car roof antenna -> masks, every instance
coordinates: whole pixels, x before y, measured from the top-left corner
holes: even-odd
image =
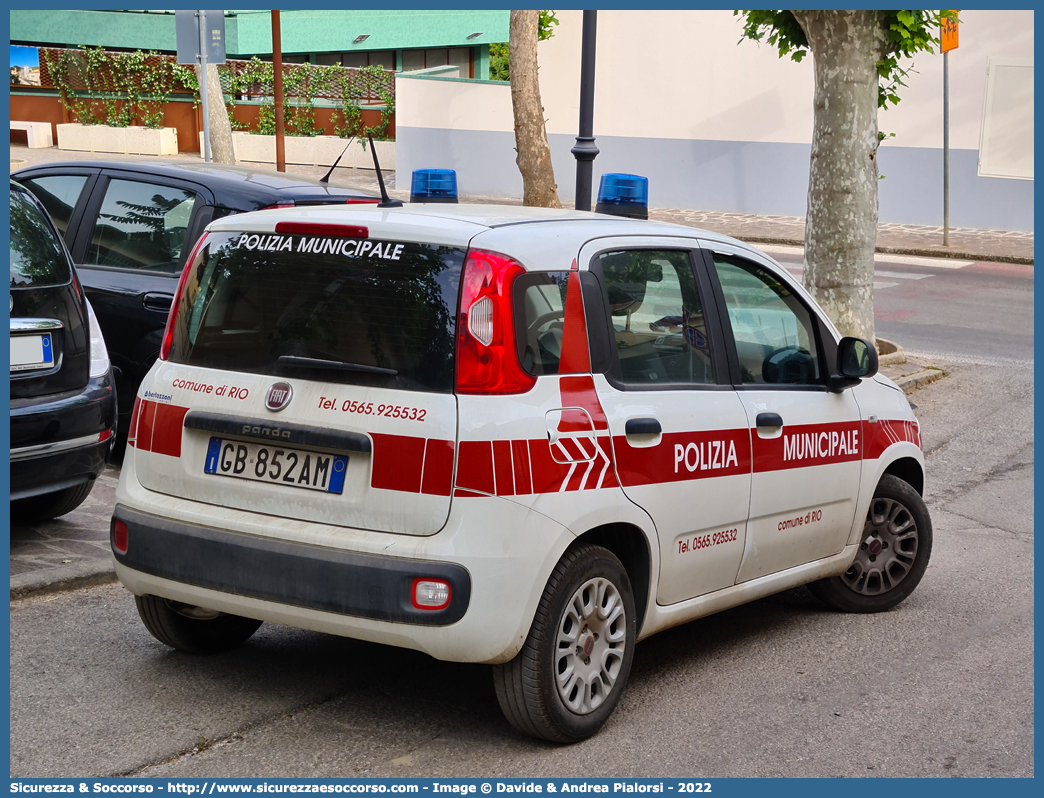
[[[379,164],[371,133],[366,133],[371,151],[379,184],[382,201],[376,205],[377,208],[390,208],[403,207],[403,203],[398,200],[394,200],[390,198],[387,192]]]
[[[335,168],[343,156],[354,141],[356,137],[352,135],[347,145],[324,176],[318,181],[328,185],[329,179],[332,175]]]

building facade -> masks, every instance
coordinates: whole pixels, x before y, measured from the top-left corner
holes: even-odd
[[[799,63],[779,58],[775,47],[741,40],[741,20],[730,11],[599,11],[593,130],[600,153],[594,163],[595,181],[602,172],[626,172],[648,176],[651,206],[793,216],[805,215],[813,122],[813,57]],[[1034,11],[961,11],[960,47],[950,53],[950,226],[1018,230],[1033,230],[1033,76]],[[456,168],[462,193],[521,197],[523,183],[516,167],[510,93],[504,85],[401,76],[397,86],[397,163],[400,171],[427,166]],[[880,221],[941,226],[943,219],[942,55],[924,53],[915,57],[898,106],[879,112],[879,130],[890,135],[879,148]],[[559,11],[554,37],[538,45],[542,101],[560,198],[572,201],[576,166],[570,151],[578,131],[581,11]]]

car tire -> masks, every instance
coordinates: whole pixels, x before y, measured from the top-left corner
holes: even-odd
[[[865,613],[886,611],[897,605],[912,593],[924,575],[930,558],[933,540],[931,519],[923,499],[912,486],[895,476],[887,474],[881,478],[870,504],[856,558],[845,574],[821,580],[809,585],[811,592],[826,604],[841,611]]]
[[[179,651],[196,655],[216,654],[239,646],[255,633],[262,623],[258,620],[227,614],[208,611],[151,595],[135,596],[138,612],[142,621],[151,634],[162,643]]]
[[[619,558],[603,547],[581,543],[569,549],[556,566],[544,590],[529,633],[521,651],[508,663],[494,666],[493,673],[497,699],[509,723],[524,735],[559,743],[575,743],[596,733],[615,708],[627,683],[636,639],[636,616],[630,580]]]
[[[87,498],[94,486],[96,480],[90,480],[85,483],[58,491],[11,502],[11,519],[28,522],[48,520],[62,516],[74,510]]]

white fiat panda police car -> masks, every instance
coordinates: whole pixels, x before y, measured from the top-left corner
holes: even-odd
[[[241,644],[266,621],[420,650],[440,659],[493,664],[496,693],[508,721],[523,733],[561,743],[596,733],[621,698],[637,641],[666,628],[805,583],[830,606],[856,612],[886,611],[910,594],[926,570],[932,543],[918,426],[904,393],[877,372],[877,355],[866,341],[841,337],[801,287],[773,260],[739,241],[694,229],[598,214],[515,207],[413,204],[399,208],[286,208],[234,216],[212,223],[188,260],[169,319],[159,360],[141,384],[110,530],[116,570],[151,634],[175,649],[203,655]]]

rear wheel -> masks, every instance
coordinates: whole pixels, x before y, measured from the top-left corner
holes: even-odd
[[[151,595],[135,596],[138,613],[146,628],[162,643],[185,653],[201,655],[218,653],[239,646],[255,633],[263,622],[257,620],[218,612]]]
[[[622,564],[608,549],[583,543],[569,550],[557,565],[543,593],[529,634],[521,651],[510,663],[494,666],[494,682],[499,703],[510,724],[526,735],[562,743],[576,742],[594,734],[614,710],[625,687],[632,661],[636,635],[635,609],[629,578]]]
[[[892,475],[887,474],[882,477],[869,507],[857,555],[849,569],[842,575],[821,580],[808,585],[813,594],[832,607],[847,612],[878,612],[890,609],[910,595],[921,580],[929,562],[932,546],[932,525],[927,508],[922,498],[912,486]]]
[[[85,483],[58,491],[11,502],[11,516],[13,520],[30,521],[40,521],[52,519],[66,514],[77,508],[89,495],[94,486],[94,480],[90,480]]]

